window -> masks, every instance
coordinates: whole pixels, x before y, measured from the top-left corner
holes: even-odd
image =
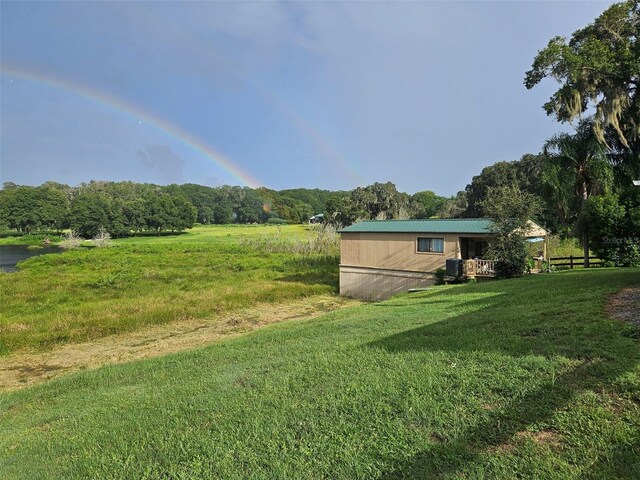
[[[444,238],[432,238],[418,237],[417,242],[417,252],[422,253],[444,253]]]

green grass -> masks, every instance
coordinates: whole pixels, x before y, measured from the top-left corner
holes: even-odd
[[[17,234],[14,232],[0,232],[0,245],[14,245],[18,244],[25,245],[42,245],[46,239],[53,243],[59,242],[62,238],[58,232],[49,232],[33,234]]]
[[[142,235],[129,237],[116,240],[117,244],[182,244],[203,243],[229,244],[236,245],[239,237],[244,236],[252,236],[275,235],[279,233],[288,237],[299,238],[305,237],[308,233],[309,229],[307,225],[286,225],[280,226],[261,224],[249,225],[231,224],[224,225],[198,226],[183,233],[172,235],[167,234],[160,236],[153,234],[146,233]]]
[[[81,248],[58,254],[39,256],[21,263],[17,273],[0,273],[0,356],[23,350],[40,350],[50,348],[58,344],[82,341],[180,319],[209,318],[262,303],[278,303],[313,295],[336,293],[338,287],[337,256],[297,255],[285,253],[264,253],[238,244],[242,235],[257,236],[279,232],[286,238],[301,238],[309,234],[304,226],[271,227],[263,226],[218,226],[196,228],[182,235],[157,237],[147,236],[115,240],[110,248]]]
[[[279,324],[202,349],[72,375],[35,387],[0,396],[0,479],[151,478],[199,479],[214,478],[333,478],[545,478],[640,478],[640,348],[635,327],[610,319],[605,309],[608,296],[624,287],[640,284],[640,269],[600,270],[534,276],[462,286],[449,286],[337,312],[315,320]]]

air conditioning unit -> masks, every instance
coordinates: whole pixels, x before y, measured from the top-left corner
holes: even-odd
[[[463,261],[460,259],[456,259],[450,258],[452,259],[446,259],[446,272],[447,276],[455,277],[457,278],[462,276],[463,272]]]

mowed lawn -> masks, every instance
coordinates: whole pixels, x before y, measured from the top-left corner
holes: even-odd
[[[533,276],[513,280],[445,287],[339,311],[313,320],[278,324],[197,350],[75,374],[35,387],[0,395],[0,479],[123,479],[280,478],[285,479],[430,478],[640,478],[640,347],[637,328],[610,318],[605,310],[609,295],[625,287],[640,284],[639,269],[606,269]]]
[[[338,286],[338,257],[334,255],[301,255],[282,252],[264,252],[242,242],[243,238],[279,238],[288,241],[307,238],[312,234],[306,226],[249,226],[198,227],[181,235],[156,237],[148,236],[115,240],[110,248],[81,248],[57,254],[39,256],[21,263],[18,273],[0,273],[0,357],[19,351],[48,349],[60,344],[86,341],[151,325],[186,319],[210,319],[220,315],[259,304],[280,303],[313,295],[336,294]]]

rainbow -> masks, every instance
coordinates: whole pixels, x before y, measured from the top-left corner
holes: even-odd
[[[39,72],[31,71],[11,65],[0,64],[0,74],[20,78],[32,82],[59,89],[87,99],[99,105],[126,115],[135,121],[144,123],[173,138],[209,160],[244,185],[254,188],[260,187],[262,183],[243,170],[225,155],[215,149],[202,140],[197,138],[174,124],[120,98],[75,82]]]
[[[364,180],[355,167],[345,159],[318,129],[313,126],[290,107],[280,98],[273,93],[267,91],[254,82],[244,78],[244,83],[254,90],[260,97],[283,115],[317,147],[323,154],[326,159],[332,163],[334,167],[339,168],[354,185],[364,185]]]
[[[265,88],[251,76],[244,73],[248,70],[245,65],[230,56],[222,49],[218,48],[196,31],[180,29],[176,27],[176,23],[169,21],[167,16],[159,14],[157,10],[140,7],[140,3],[130,2],[110,3],[118,9],[124,9],[126,16],[137,18],[143,18],[160,27],[164,31],[176,36],[181,39],[192,56],[198,56],[200,62],[205,64],[213,53],[235,69],[241,83],[256,94],[267,104],[274,109],[300,132],[322,155],[325,160],[332,165],[334,171],[338,171],[355,186],[364,185],[365,181],[356,164],[338,150],[316,126],[302,116],[283,99],[274,92]]]

